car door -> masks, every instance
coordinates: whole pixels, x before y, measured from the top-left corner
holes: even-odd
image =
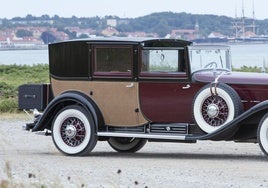
[[[138,95],[138,83],[134,81],[133,74],[133,65],[134,51],[132,45],[110,45],[93,45],[92,48],[93,52],[92,63],[92,80],[89,84],[88,88],[90,88],[91,97],[96,103],[103,115],[104,119],[106,125],[115,126],[137,126],[145,124],[148,122],[144,117],[140,110]]]
[[[197,84],[194,85],[190,83],[188,68],[185,62],[185,56],[183,47],[177,49],[171,48],[159,49],[143,49],[142,53],[140,74],[139,93],[140,103],[143,114],[152,122],[167,123],[173,123],[177,122],[184,123],[192,123],[192,101],[197,90],[201,87]]]

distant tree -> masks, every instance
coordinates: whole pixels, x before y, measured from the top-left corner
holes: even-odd
[[[51,18],[54,20],[60,20],[60,17],[57,15],[55,15]]]
[[[86,34],[81,34],[81,36],[80,34],[78,38],[86,38],[90,37]]]
[[[75,39],[77,37],[77,33],[74,31],[72,32],[67,29],[63,29],[62,31],[66,33],[68,35],[69,39]]]
[[[56,37],[50,32],[48,31],[46,31],[41,34],[41,38],[45,44],[47,44],[52,43],[56,41]]]
[[[35,20],[37,18],[35,17],[30,14],[29,13],[26,17],[26,20]]]
[[[0,26],[0,31],[9,28],[15,28],[19,26],[30,26],[39,27],[37,26],[50,27],[60,29],[69,35],[71,39],[76,37],[76,32],[64,31],[66,27],[78,27],[81,29],[86,28],[90,28],[96,31],[96,33],[100,35],[102,30],[107,27],[107,19],[114,19],[118,20],[118,24],[116,29],[121,33],[128,32],[137,32],[156,33],[160,36],[164,36],[169,33],[173,30],[182,29],[194,29],[197,22],[199,26],[199,36],[207,37],[211,32],[219,32],[227,36],[233,36],[235,32],[234,25],[235,19],[231,17],[203,14],[176,13],[172,12],[161,12],[157,13],[153,13],[145,16],[134,18],[127,18],[121,19],[117,16],[93,17],[81,17],[81,18],[74,16],[67,18],[62,17],[55,15],[51,17],[47,15],[43,15],[39,17],[36,17],[30,14],[25,17],[15,17],[11,19],[1,19],[2,24]],[[268,19],[262,20],[256,20],[256,34],[261,35],[268,35]],[[36,20],[52,20],[54,23],[48,23],[28,22]],[[251,25],[252,20],[246,18],[245,25]],[[23,22],[16,22],[21,21]]]
[[[18,29],[20,30],[17,30],[16,35],[17,37],[21,37],[21,38],[25,37],[29,37],[33,36],[33,33],[30,31],[22,29]]]
[[[50,19],[49,15],[45,15],[47,14],[43,15],[42,15],[40,19],[45,20],[49,20]]]
[[[1,30],[5,28],[11,28],[13,26],[11,22],[9,21],[11,20],[9,20],[5,18],[5,19],[2,20]]]
[[[261,67],[253,66],[255,67],[249,66],[250,67],[243,65],[245,66],[243,66],[239,68],[233,68],[233,71],[242,72],[261,72]]]
[[[19,17],[15,17],[10,20],[16,21],[19,21],[25,19],[20,17]]]

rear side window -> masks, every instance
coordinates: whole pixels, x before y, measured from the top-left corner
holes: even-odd
[[[132,71],[132,48],[130,47],[115,46],[109,47],[111,46],[107,47],[96,47],[94,57],[95,55],[94,64],[94,75],[103,75],[101,74],[108,75],[131,75]]]
[[[143,48],[141,56],[140,73],[140,77],[146,78],[147,77],[160,79],[159,78],[181,78],[185,79],[187,75],[186,74],[186,65],[184,57],[184,49],[182,48]]]
[[[49,60],[50,72],[51,76],[55,77],[59,79],[88,79],[89,73],[88,68],[89,70],[88,61],[88,44],[85,42],[78,41],[74,41],[72,42],[65,42],[50,44],[49,47]]]
[[[142,72],[167,72],[165,73],[172,72],[178,72],[179,70],[179,54],[177,50],[159,50],[156,49],[152,50],[143,50],[142,55]]]

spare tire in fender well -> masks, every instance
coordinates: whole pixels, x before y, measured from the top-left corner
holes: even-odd
[[[56,115],[57,111],[64,107],[69,105],[78,104],[84,108],[90,113],[92,114],[96,128],[96,132],[98,130],[105,125],[103,117],[101,112],[96,104],[90,97],[83,93],[76,91],[68,91],[54,98],[48,105],[45,110],[43,114],[38,120],[32,130],[33,132],[37,131],[41,131],[45,129],[51,129],[51,124],[53,120],[54,115]]]
[[[198,126],[205,132],[210,133],[214,131],[230,121],[242,113],[243,108],[240,97],[234,89],[228,85],[223,83],[218,83],[216,84],[208,84],[201,88],[199,92],[195,96],[193,102],[193,113],[194,119]]]

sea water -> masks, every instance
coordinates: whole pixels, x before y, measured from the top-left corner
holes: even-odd
[[[18,65],[27,65],[44,64],[48,64],[48,50],[44,49],[45,50],[8,50],[0,51],[0,64],[11,65],[15,64]]]
[[[232,63],[234,68],[239,68],[243,66],[245,66],[250,67],[248,66],[255,67],[253,66],[262,67],[264,66],[268,67],[268,44],[252,44],[248,43],[246,44],[227,44],[231,47]],[[19,65],[27,65],[44,64],[48,64],[49,60],[48,55],[48,50],[9,50],[5,51],[0,51],[0,64],[10,65],[14,64]]]
[[[239,44],[235,45],[235,44],[230,45],[231,48],[232,64],[234,68],[239,68],[243,66],[252,67],[256,66],[259,67],[264,67],[262,66],[268,67],[268,44],[252,44],[249,43],[245,44]]]

